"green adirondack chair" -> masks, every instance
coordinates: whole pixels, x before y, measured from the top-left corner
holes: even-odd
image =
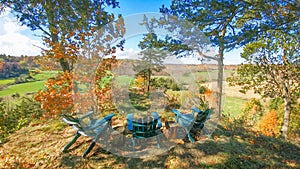
[[[206,109],[205,111],[201,111],[201,110],[195,107],[193,107],[192,110],[193,114],[197,114],[196,115],[193,127],[196,128],[202,129],[204,127],[204,123],[209,119],[210,119],[210,117],[211,109]]]
[[[134,115],[132,114],[128,114],[127,117],[127,125],[128,129],[132,132],[133,136],[132,139],[133,151],[135,151],[135,146],[136,146],[135,142],[135,138],[143,138],[156,137],[157,143],[157,147],[160,148],[160,137],[159,139],[160,130],[159,130],[162,126],[159,116],[157,112],[153,112],[152,111],[151,116],[146,116],[139,118],[134,119]]]
[[[172,109],[172,110],[175,115],[175,122],[182,126],[186,133],[188,137],[191,142],[195,142],[194,138],[191,136],[190,131],[193,128],[198,128],[202,129],[204,126],[204,122],[211,117],[209,117],[210,110],[209,109],[204,111],[204,112],[199,109],[195,107],[192,108],[192,113],[190,114],[183,114],[177,110],[176,109]]]
[[[111,120],[114,115],[115,114],[110,114],[108,115],[102,119],[94,119],[93,116],[93,111],[91,111],[86,114],[78,118],[75,118],[71,116],[64,114],[61,115],[64,122],[71,126],[77,131],[73,139],[63,148],[62,152],[67,152],[68,150],[76,141],[81,135],[90,137],[94,138],[92,142],[85,152],[83,153],[82,157],[85,158],[93,148],[95,145],[100,136],[101,136],[102,132],[109,128],[111,125]],[[83,122],[88,118],[88,123]]]

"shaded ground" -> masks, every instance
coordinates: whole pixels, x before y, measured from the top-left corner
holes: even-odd
[[[66,143],[72,139],[74,132],[71,128],[66,126],[58,119],[56,120],[39,122],[27,127],[23,128],[8,138],[8,142],[0,146],[0,168],[167,168],[171,169],[190,168],[300,168],[300,146],[288,142],[284,142],[279,139],[271,138],[262,136],[242,128],[228,129],[222,128],[225,126],[219,126],[212,136],[214,140],[204,139],[195,143],[187,143],[176,146],[164,154],[154,157],[142,159],[136,158],[121,157],[110,153],[102,149],[98,146],[92,150],[87,159],[82,159],[81,156],[84,150],[90,145],[90,138],[80,138],[68,153],[61,153],[61,150]]]

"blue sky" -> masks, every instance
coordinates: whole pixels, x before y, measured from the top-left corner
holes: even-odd
[[[0,15],[0,54],[6,54],[19,56],[22,55],[40,55],[41,51],[37,46],[43,46],[41,39],[37,36],[38,32],[33,32],[29,30],[26,26],[20,26],[12,14],[11,15],[7,9],[6,11]],[[159,8],[163,5],[168,6],[171,4],[171,0],[119,0],[120,8],[108,10],[117,14],[121,13],[125,17],[129,15],[142,14],[152,12],[159,12]],[[243,61],[240,57],[240,53],[241,49],[238,49],[225,54],[224,64],[238,64]]]

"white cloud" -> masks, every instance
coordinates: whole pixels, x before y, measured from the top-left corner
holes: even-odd
[[[174,56],[169,56],[169,57],[165,59],[163,64],[201,64],[201,61],[197,58],[199,57],[193,57],[179,58],[179,59]],[[130,49],[124,49],[124,51],[122,51],[119,49],[118,48],[116,53],[116,55],[115,53],[117,59],[138,59],[142,56],[140,54],[139,56],[140,50],[136,50],[132,48],[128,48]],[[110,57],[112,56],[108,56],[106,57]]]
[[[137,59],[141,57],[139,54],[141,52],[137,50],[135,50],[132,48],[129,49],[124,49],[124,51],[122,51],[119,49],[118,48],[116,53],[117,59]]]
[[[235,49],[227,53],[225,53],[224,58],[224,64],[227,65],[241,64],[242,63],[245,61],[244,59],[240,57],[240,53],[243,51],[242,48],[238,48],[240,49]]]
[[[41,54],[41,50],[37,47],[35,46],[39,46],[42,47],[42,41],[40,40],[35,40],[37,39],[32,36],[28,36],[24,35],[23,31],[31,31],[25,26],[21,26],[18,24],[16,19],[10,16],[8,11],[5,12],[0,15],[0,26],[2,30],[0,32],[0,54],[4,54],[16,56],[25,55],[39,55]]]

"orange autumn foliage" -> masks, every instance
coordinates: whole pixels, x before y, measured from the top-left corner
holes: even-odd
[[[97,70],[95,78],[96,84],[95,90],[88,90],[84,92],[74,92],[73,87],[74,87],[73,82],[74,77],[72,73],[68,72],[62,72],[58,74],[55,78],[51,78],[46,81],[44,90],[39,91],[35,97],[36,100],[40,102],[44,111],[44,117],[54,117],[60,114],[64,113],[68,114],[75,111],[75,109],[81,112],[86,112],[90,110],[97,105],[100,112],[103,112],[115,110],[115,108],[112,102],[112,94],[111,85],[107,85],[103,87],[101,84],[102,83],[101,79],[112,75],[107,72],[116,67],[118,62],[115,58],[103,60]],[[86,81],[90,80],[89,78],[85,79],[81,77],[80,81]],[[97,102],[94,102],[94,95],[97,99]]]
[[[115,69],[118,65],[118,60],[114,57],[112,58],[103,59],[100,66],[98,67],[95,78],[96,86],[95,91],[94,91],[97,97],[99,111],[105,113],[109,113],[113,111],[116,111],[116,108],[114,104],[113,103],[112,90],[111,86],[111,82],[109,82],[109,85],[104,85],[106,86],[101,85],[102,83],[102,78],[106,78],[112,76],[114,76],[108,72]]]
[[[138,83],[143,83],[144,82],[144,78],[140,76],[136,79],[137,84]]]
[[[269,113],[262,117],[261,121],[260,122],[260,129],[263,135],[277,137],[279,134],[278,126],[280,125],[280,122],[275,111],[276,110],[273,110],[269,112]]]
[[[73,106],[73,95],[72,90],[73,86],[72,81],[72,74],[68,72],[63,72],[65,73],[59,73],[55,78],[51,78],[46,81],[45,84],[45,89],[40,91],[35,95],[35,99],[38,101],[42,104],[42,108],[44,111],[44,116],[47,117],[53,117],[59,114],[71,111]]]

